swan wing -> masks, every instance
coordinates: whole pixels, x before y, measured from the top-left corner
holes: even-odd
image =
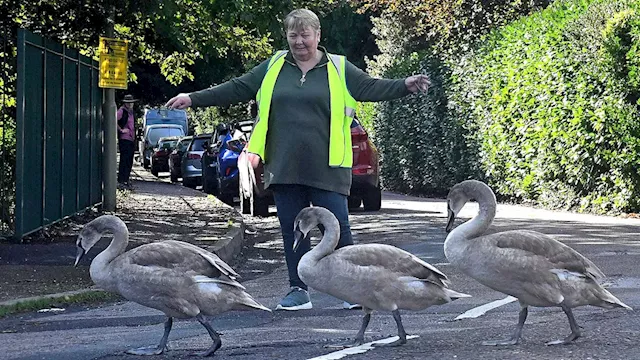
[[[393,246],[384,244],[363,244],[343,247],[337,250],[330,256],[334,256],[358,266],[372,266],[381,267],[388,271],[399,273],[403,276],[410,276],[422,280],[428,280],[445,287],[448,282],[447,276],[435,267],[412,254],[408,252]]]
[[[154,243],[146,244],[133,249],[121,255],[127,262],[141,266],[150,267],[156,267],[204,275],[210,277],[218,277],[222,275],[234,279],[239,276],[233,269],[216,255],[192,244],[179,241],[168,240]]]
[[[481,240],[477,243],[482,243],[482,238],[491,239],[497,249],[504,253],[509,253],[516,260],[522,260],[527,261],[526,258],[530,258],[535,263],[540,264],[539,258],[544,258],[550,267],[549,271],[558,272],[558,270],[565,270],[571,273],[581,274],[594,280],[599,280],[605,277],[601,270],[591,261],[570,247],[544,234],[538,232],[525,230],[517,230],[491,234],[471,241]]]

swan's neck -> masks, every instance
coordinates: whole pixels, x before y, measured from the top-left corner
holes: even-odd
[[[111,224],[103,230],[112,232],[113,238],[109,246],[103,251],[95,257],[90,266],[90,274],[94,281],[101,278],[101,275],[106,274],[108,266],[116,257],[125,252],[128,242],[129,234],[125,224],[119,221]]]
[[[324,226],[325,230],[322,238],[318,245],[316,246],[308,252],[307,261],[316,262],[333,252],[338,244],[340,233],[339,221],[334,217],[323,214],[318,218],[318,223]]]
[[[458,242],[478,237],[485,233],[491,224],[495,216],[497,203],[494,195],[490,188],[483,186],[479,186],[473,190],[474,196],[479,205],[479,212],[475,217],[452,230],[448,235],[445,241],[445,252]]]

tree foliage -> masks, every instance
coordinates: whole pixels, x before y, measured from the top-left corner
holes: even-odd
[[[413,40],[422,48],[426,45],[435,45],[439,51],[448,50],[457,50],[461,46],[472,43],[492,29],[506,24],[525,14],[548,5],[551,0],[532,0],[526,1],[516,0],[435,0],[409,1],[405,0],[351,0],[354,5],[359,7],[360,11],[373,11],[380,14],[384,13],[409,32]]]

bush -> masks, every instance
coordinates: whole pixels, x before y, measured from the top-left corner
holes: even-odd
[[[433,195],[444,194],[452,184],[465,178],[477,178],[486,180],[499,196],[552,208],[574,209],[599,213],[612,213],[640,210],[640,120],[638,97],[638,49],[640,41],[637,10],[640,6],[639,0],[557,0],[548,8],[492,32],[483,39],[480,46],[454,59],[440,60],[432,53],[424,52],[391,67],[385,76],[407,75],[424,68],[434,78],[434,85],[428,96],[414,96],[381,105],[375,118],[378,143],[383,154],[383,173],[386,187],[393,190]]]
[[[520,20],[488,36],[483,47],[475,54],[466,58],[455,68],[451,90],[452,116],[473,121],[478,130],[475,138],[481,149],[480,156],[481,165],[494,190],[505,196],[554,208],[574,208],[601,213],[637,210],[640,191],[640,179],[636,170],[640,159],[640,124],[637,104],[628,102],[632,82],[615,80],[614,71],[638,43],[629,24],[634,22],[618,20],[633,18],[628,15],[630,7],[637,6],[638,1],[575,1],[556,1],[546,10]],[[628,70],[623,72],[627,79],[633,75],[633,61],[625,60]],[[627,41],[615,41],[613,37]]]
[[[387,77],[398,78],[413,73],[429,73],[433,84],[427,94],[415,94],[403,99],[377,104],[377,114],[375,120],[375,140],[382,155],[382,174],[385,188],[408,193],[444,196],[452,185],[473,175],[480,176],[477,169],[476,152],[473,148],[469,148],[466,141],[467,132],[457,118],[447,116],[447,103],[442,84],[448,76],[447,69],[435,55],[424,53],[414,54],[399,65],[394,67],[386,73]]]
[[[607,22],[605,28],[602,33],[603,43],[602,48],[605,60],[610,69],[627,88],[629,102],[633,103],[637,103],[640,96],[640,15],[635,9],[627,9],[616,14]]]

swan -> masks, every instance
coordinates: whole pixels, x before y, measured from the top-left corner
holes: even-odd
[[[310,207],[302,210],[297,216],[294,222],[294,250],[296,250],[302,239],[306,238],[311,230],[320,224],[323,236],[319,244],[302,256],[297,268],[300,278],[308,285],[320,291],[351,303],[361,304],[365,313],[361,327],[353,343],[337,347],[361,345],[364,341],[364,334],[370,320],[372,311],[376,310],[392,312],[398,331],[398,340],[388,344],[376,346],[397,346],[406,343],[407,335],[402,324],[399,310],[422,310],[432,305],[448,303],[456,299],[471,296],[447,289],[448,278],[441,271],[410,253],[390,245],[378,244],[351,245],[335,250],[339,237],[339,222],[329,210],[321,207]]]
[[[221,345],[220,336],[205,319],[204,315],[214,315],[230,310],[270,310],[254,300],[235,279],[239,275],[227,264],[216,255],[191,244],[179,241],[164,241],[142,245],[126,252],[129,234],[126,225],[119,217],[104,214],[85,225],[78,236],[76,244],[78,249],[75,266],[77,266],[80,260],[101,238],[105,232],[113,232],[113,238],[108,247],[94,258],[90,266],[90,276],[96,285],[105,290],[119,294],[129,300],[164,312],[168,317],[164,325],[164,334],[158,346],[127,350],[127,353],[137,355],[157,355],[162,353],[165,349],[174,318],[196,318],[206,329],[213,341],[213,345],[200,355],[205,356],[213,355]]]
[[[561,340],[550,341],[546,345],[567,344],[582,336],[571,309],[578,306],[591,305],[606,308],[623,308],[632,310],[598,283],[605,278],[603,272],[591,261],[573,249],[542,233],[526,230],[505,231],[488,235],[483,235],[493,221],[496,210],[496,199],[492,190],[482,182],[474,180],[466,180],[452,187],[447,198],[448,213],[447,236],[444,245],[445,255],[451,264],[485,286],[517,298],[521,307],[518,323],[512,336],[508,339],[483,342],[483,345],[514,345],[518,343],[528,312],[528,306],[545,307],[560,307],[568,318],[571,334]],[[466,203],[473,198],[479,203],[479,213],[471,220],[451,230],[456,216]]]

